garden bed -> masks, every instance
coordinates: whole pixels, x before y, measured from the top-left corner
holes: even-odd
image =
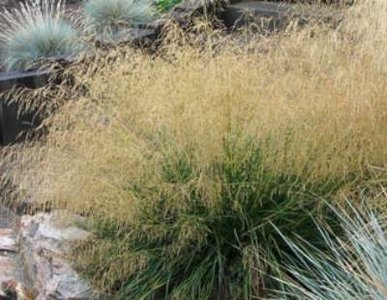
[[[368,298],[377,299],[384,291],[378,283],[385,278],[385,266],[378,265],[374,273],[374,261],[386,261],[383,218],[386,211],[387,164],[385,131],[387,118],[385,74],[385,33],[372,23],[386,22],[377,9],[367,16],[364,4],[356,17],[362,16],[361,23],[353,15],[338,28],[323,25],[290,29],[284,34],[258,35],[249,31],[230,34],[225,30],[204,31],[178,28],[173,40],[163,44],[160,56],[123,47],[98,60],[90,60],[73,72],[87,87],[87,93],[61,108],[60,113],[50,116],[50,129],[44,139],[15,149],[7,147],[10,162],[5,177],[13,180],[12,200],[19,201],[28,197],[34,216],[23,217],[21,240],[29,247],[23,254],[34,259],[25,273],[47,296],[45,282],[57,282],[46,276],[44,268],[35,267],[38,262],[56,270],[62,266],[46,247],[58,252],[47,240],[60,244],[63,235],[76,236],[71,224],[66,230],[50,227],[58,209],[83,217],[81,224],[91,235],[76,244],[71,257],[77,270],[98,290],[121,299],[213,299],[278,298],[285,293],[295,293],[298,299],[325,299],[327,286],[337,300]],[[257,12],[258,17],[281,18],[288,12],[267,10]],[[22,79],[4,78],[6,88]],[[238,3],[232,8],[240,10],[245,4]],[[30,86],[37,87],[38,80],[34,77]],[[263,7],[276,8],[280,6],[265,3]],[[363,241],[367,241],[367,250],[362,248]],[[179,16],[187,16],[182,8]],[[146,34],[147,27],[138,31]]]

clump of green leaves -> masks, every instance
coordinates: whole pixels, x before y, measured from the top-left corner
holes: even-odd
[[[153,145],[155,156],[149,158],[148,173],[134,182],[129,182],[125,189],[135,200],[130,208],[136,212],[126,225],[122,225],[109,218],[96,218],[92,228],[98,238],[84,253],[88,261],[85,271],[111,291],[125,298],[142,299],[160,296],[164,299],[248,299],[253,295],[261,295],[269,277],[265,275],[255,277],[257,268],[260,275],[269,269],[267,261],[276,262],[280,257],[281,250],[287,246],[272,224],[291,235],[296,232],[312,243],[319,243],[313,228],[313,216],[318,218],[323,210],[319,210],[318,200],[313,194],[314,188],[292,174],[274,173],[263,168],[260,146],[252,141],[241,141],[238,137],[225,141],[222,155],[206,166],[197,161],[194,148],[180,149],[174,147],[173,139],[168,138]],[[157,161],[152,161],[154,157],[158,157]],[[108,260],[109,269],[105,267]]]
[[[56,1],[42,0],[29,0],[21,3],[19,8],[7,10],[1,13],[0,22],[0,41],[3,52],[3,59],[8,70],[20,69],[24,69],[37,61],[43,59],[76,55],[84,48],[80,40],[81,26],[74,16],[65,16],[65,4],[60,0]]]
[[[162,12],[166,12],[170,10],[175,6],[181,2],[181,0],[157,0],[156,3],[158,9]]]

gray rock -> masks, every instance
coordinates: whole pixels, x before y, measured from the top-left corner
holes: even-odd
[[[4,282],[11,280],[15,280],[16,261],[15,260],[13,257],[4,256],[0,256],[0,285]]]
[[[80,240],[84,240],[88,238],[90,234],[87,232],[78,228],[74,227],[62,228],[55,227],[51,224],[43,223],[39,225],[39,226],[36,233],[36,237],[40,239],[51,239],[59,241],[68,241],[73,240],[71,241]]]
[[[57,257],[53,257],[50,262],[51,263],[50,270],[51,271],[49,280],[45,284],[43,288],[39,293],[37,299],[59,299],[86,300],[91,298],[91,290],[87,282],[82,279],[64,260]]]
[[[70,248],[73,242],[84,240],[90,237],[90,233],[76,227],[74,223],[78,222],[80,218],[69,214],[63,211],[57,211],[50,213],[39,213],[33,216],[22,216],[19,237],[19,242],[22,250],[21,253],[22,264],[24,268],[25,279],[36,293],[35,300],[44,300],[48,299],[55,300],[81,300],[92,299],[93,293],[88,283],[79,276],[73,269],[70,263],[65,259],[66,253]]]
[[[7,228],[0,228],[0,253],[9,252],[17,252],[17,244],[15,238],[13,229]]]

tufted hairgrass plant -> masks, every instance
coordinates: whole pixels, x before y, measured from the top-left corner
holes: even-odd
[[[0,22],[0,45],[2,49],[4,63],[8,70],[25,69],[37,61],[42,59],[73,56],[80,52],[83,48],[81,40],[81,25],[75,16],[65,16],[65,2],[61,0],[56,1],[42,0],[28,0],[20,3],[19,8],[5,10],[1,13]]]
[[[270,284],[264,275],[254,283],[251,266],[260,264],[260,271],[270,270],[266,262],[279,260],[281,250],[287,246],[271,225],[271,221],[291,236],[295,231],[318,247],[319,242],[313,229],[312,216],[323,219],[333,225],[335,220],[328,217],[314,193],[321,188],[307,183],[293,174],[271,172],[263,167],[261,151],[255,141],[230,136],[230,140],[225,140],[219,157],[205,165],[197,161],[194,146],[183,149],[175,145],[172,137],[164,133],[148,145],[152,153],[146,161],[146,172],[123,188],[130,197],[131,207],[135,212],[124,226],[101,215],[94,220],[91,228],[96,236],[96,241],[81,249],[82,260],[88,257],[84,272],[110,292],[116,292],[118,297],[140,299],[159,297],[166,299],[249,299],[256,292],[263,296],[261,287]],[[329,195],[336,188],[327,184],[321,193]],[[111,262],[108,266],[103,262],[107,252]],[[259,252],[259,258],[252,254]]]

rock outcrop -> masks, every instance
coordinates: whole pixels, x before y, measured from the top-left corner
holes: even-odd
[[[72,225],[69,225],[68,220],[74,221],[74,217],[62,211],[56,211],[51,213],[39,213],[33,216],[26,215],[21,218],[19,232],[18,242],[20,246],[20,255],[24,277],[24,280],[34,293],[36,300],[44,300],[48,299],[57,300],[83,300],[92,299],[93,294],[89,285],[75,272],[66,258],[66,254],[73,242],[87,239],[90,235],[89,233]]]

